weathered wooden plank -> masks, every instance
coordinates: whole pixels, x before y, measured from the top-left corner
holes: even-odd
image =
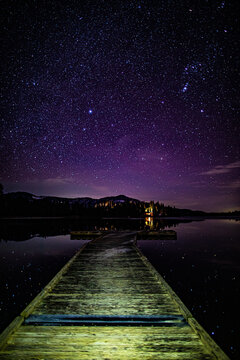
[[[24,324],[30,325],[53,326],[53,325],[58,326],[90,326],[140,326],[167,326],[178,327],[189,326],[181,315],[114,315],[94,315],[58,314],[55,315],[49,314],[45,315],[31,315],[25,320]]]
[[[170,351],[165,353],[154,351],[156,352],[148,352],[144,349],[141,351],[135,352],[134,349],[126,347],[122,350],[115,346],[115,347],[105,349],[101,352],[94,349],[91,351],[80,352],[75,349],[72,351],[67,352],[63,351],[59,352],[45,352],[39,353],[39,351],[34,353],[32,350],[23,354],[18,351],[13,351],[7,352],[0,354],[0,360],[34,360],[38,359],[51,360],[55,359],[62,360],[87,360],[91,359],[98,360],[127,360],[125,359],[134,360],[150,360],[154,359],[169,360],[212,360],[211,356],[206,354],[202,354],[195,350],[195,352],[189,352],[188,348],[186,352],[178,353],[174,353]],[[102,344],[99,344],[99,347],[102,348]]]
[[[103,327],[100,329],[96,328],[88,327],[79,328],[71,326],[66,326],[63,331],[56,327],[42,327],[36,326],[24,325],[19,328],[16,334],[13,335],[14,341],[20,336],[31,336],[31,337],[43,335],[44,336],[48,336],[48,334],[52,334],[51,340],[53,341],[56,336],[62,337],[71,336],[87,336],[88,331],[93,334],[100,338],[104,338],[106,334],[113,336],[121,337],[125,338],[125,332],[136,338],[145,336],[149,333],[149,329],[151,329],[151,336],[157,337],[177,335],[178,336],[189,336],[193,338],[198,339],[198,337],[196,333],[192,331],[191,327],[177,328],[178,329],[170,328],[142,328],[136,327],[135,330],[122,327],[121,329],[117,328],[109,328]],[[104,330],[103,332],[99,330]]]
[[[162,307],[160,307],[155,310],[150,310],[142,308],[137,309],[137,308],[130,307],[130,308],[124,310],[120,313],[125,315],[129,314],[129,310],[132,314],[139,314],[143,313],[151,315],[156,315],[160,312],[164,314],[179,314],[179,310],[172,311],[170,307],[166,308]],[[104,314],[108,314],[115,315],[121,312],[117,311],[116,311],[114,306],[105,307],[105,308],[91,306],[87,308],[80,307],[78,308],[80,313],[83,314],[90,314],[94,313],[98,315]],[[52,314],[56,314],[60,312],[58,308],[57,310],[54,308],[50,308],[44,309],[44,308],[40,310],[35,312],[37,314],[46,314],[50,312],[50,310]],[[66,311],[63,313],[68,314],[72,314],[74,311],[77,312],[77,310],[75,307],[67,306]]]
[[[177,306],[172,304],[169,294],[144,294],[118,294],[114,295],[111,293],[102,294],[102,293],[91,294],[87,293],[85,297],[85,293],[74,294],[70,294],[67,296],[61,296],[61,294],[54,294],[50,293],[43,301],[40,305],[35,308],[34,314],[46,314],[50,312],[53,314],[61,313],[76,314],[84,314],[93,312],[96,314],[108,314],[119,315],[127,313],[134,314],[170,314],[168,313],[177,314],[181,314]],[[121,302],[121,308],[119,305]]]
[[[115,327],[64,327],[64,333],[60,327],[52,327],[24,326],[21,330],[16,333],[4,355],[12,354],[13,358],[20,358],[26,355],[26,359],[36,356],[36,358],[57,359],[95,359],[137,359],[141,358],[146,359],[202,359],[213,359],[200,343],[198,337],[190,331],[190,327],[178,328],[173,328],[165,327],[161,328],[149,327],[123,327],[119,328]]]

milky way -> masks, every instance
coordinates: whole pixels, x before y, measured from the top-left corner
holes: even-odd
[[[238,8],[237,1],[114,1],[2,1],[2,30],[3,56],[2,99],[3,109],[0,127],[1,133],[0,153],[1,169],[0,179],[6,191],[27,191],[40,195],[51,195],[75,197],[82,196],[100,197],[110,195],[124,194],[143,200],[157,200],[180,207],[208,210],[231,210],[239,208],[239,126],[238,89],[239,77]]]

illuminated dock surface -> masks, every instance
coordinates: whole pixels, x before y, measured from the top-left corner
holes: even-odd
[[[137,248],[134,243],[135,233],[125,232],[108,234],[89,243],[76,254],[44,289],[0,336],[0,360],[5,359],[64,359],[68,360],[75,359],[134,359],[138,360],[151,359],[229,359],[197,322],[178,297]]]

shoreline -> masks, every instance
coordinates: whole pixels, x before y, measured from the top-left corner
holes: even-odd
[[[81,217],[76,216],[72,217],[72,216],[51,217],[43,216],[32,217],[28,216],[20,217],[15,216],[17,217],[0,217],[0,221],[7,220],[62,220],[60,219],[69,220],[144,220],[146,217],[133,218],[129,217]],[[240,220],[240,216],[222,215],[207,215],[205,216],[186,216],[164,217],[153,217],[153,219],[158,220],[194,220],[198,221],[210,219],[225,219]]]

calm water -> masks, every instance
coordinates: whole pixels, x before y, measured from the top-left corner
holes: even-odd
[[[171,228],[177,231],[177,240],[157,241],[138,241],[139,248],[164,277],[202,325],[229,356],[233,359],[240,359],[239,303],[240,299],[240,241],[239,236],[240,222],[233,220],[213,220],[195,221],[187,220],[183,222],[173,219],[169,220],[154,221],[153,227],[160,229]],[[115,230],[142,229],[146,226],[144,220],[122,220],[80,221],[40,219],[38,220],[30,220],[0,221],[0,331],[4,329],[9,323],[38,293],[67,261],[86,241],[80,240],[70,240],[69,230],[88,229],[110,229]]]

